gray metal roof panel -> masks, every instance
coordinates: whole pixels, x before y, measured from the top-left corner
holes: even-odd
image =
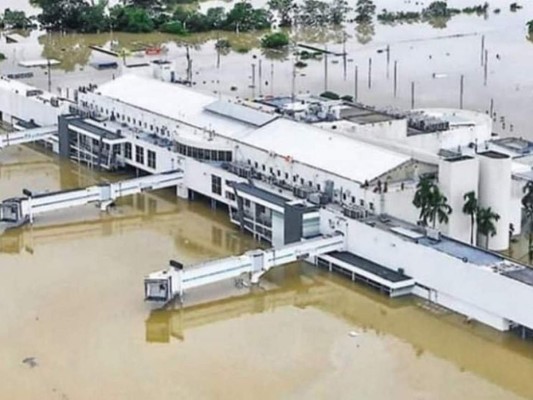
[[[273,193],[267,191],[247,183],[237,183],[233,185],[236,188],[237,192],[241,191],[245,193],[263,200],[269,203],[282,207],[290,200],[283,197]]]

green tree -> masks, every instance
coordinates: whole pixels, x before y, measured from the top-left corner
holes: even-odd
[[[416,208],[420,209],[419,218],[426,227],[429,220],[432,224],[433,228],[435,228],[437,220],[440,223],[448,223],[448,217],[452,212],[452,208],[448,205],[446,196],[441,193],[438,187],[429,178],[424,178],[417,184],[417,188],[413,200],[413,204]]]
[[[522,206],[524,207],[526,218],[529,223],[529,243],[528,248],[530,255],[533,250],[532,243],[533,245],[533,182],[529,180],[525,186],[524,185],[523,191],[524,195],[521,200]]]
[[[355,11],[356,14],[355,21],[359,23],[371,23],[375,13],[376,7],[372,0],[357,0]]]
[[[138,7],[126,7],[118,5],[111,8],[110,13],[111,24],[114,30],[134,33],[149,32],[154,31],[154,23],[146,10]]]
[[[243,1],[235,4],[233,8],[228,13],[224,24],[223,29],[238,32],[245,32],[253,30],[260,30],[270,28],[271,24],[271,17],[267,10],[261,9],[254,9],[252,5],[249,3]]]
[[[426,221],[428,220],[432,223],[432,227],[435,228],[437,220],[440,224],[444,223],[448,223],[449,216],[452,212],[452,209],[447,202],[447,198],[440,191],[437,186],[433,186],[430,197],[430,200],[427,206],[426,211],[422,219]]]
[[[99,0],[97,4],[91,5],[87,5],[82,8],[83,12],[81,13],[80,20],[80,24],[79,31],[82,32],[89,33],[100,32],[108,30],[110,26],[110,20],[106,13],[107,5],[107,1],[103,0]]]
[[[347,15],[351,10],[346,0],[333,0],[330,5],[330,14],[329,18],[330,22],[334,25],[340,25],[344,23]]]
[[[274,32],[276,33],[271,33],[264,36],[261,40],[261,45],[263,48],[278,49],[287,46],[289,43],[289,37],[286,33],[282,32]]]
[[[308,28],[323,28],[327,26],[330,22],[330,8],[329,4],[323,1],[317,0],[304,0],[304,1],[301,7],[301,11],[299,14],[298,22],[302,25]]]
[[[295,0],[269,0],[267,4],[270,11],[276,13],[279,18],[279,26],[284,27],[288,27],[292,26],[297,15],[298,11],[298,7],[294,1]]]
[[[476,219],[477,219],[478,233],[486,237],[485,247],[488,249],[489,242],[489,238],[495,236],[497,232],[495,224],[500,218],[500,215],[494,212],[491,208],[492,207],[484,208],[479,207],[477,212]]]
[[[30,20],[23,11],[11,10],[8,7],[4,12],[3,21],[3,25],[8,28],[19,29],[25,29],[31,25],[31,21]]]
[[[473,245],[474,243],[474,234],[475,220],[478,208],[478,201],[476,195],[474,191],[466,192],[463,197],[465,201],[462,210],[464,214],[469,215],[471,228],[470,235],[470,244]]]
[[[419,220],[423,222],[425,226],[428,222],[423,218],[427,215],[427,211],[431,200],[431,193],[433,189],[434,185],[430,179],[426,178],[423,178],[418,182],[412,204],[419,210]]]

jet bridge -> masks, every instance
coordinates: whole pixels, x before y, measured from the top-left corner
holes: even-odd
[[[273,268],[300,260],[304,260],[335,251],[340,251],[344,249],[345,243],[344,237],[341,233],[330,236],[323,236],[294,243],[277,248],[273,248],[266,250],[253,250],[241,255],[203,263],[185,268],[178,262],[171,260],[169,268],[148,275],[144,280],[145,294],[145,300],[168,302],[177,296],[183,298],[185,291],[224,280],[249,276],[252,283],[258,283],[260,277]]]
[[[17,227],[27,223],[33,223],[35,216],[45,213],[93,203],[98,204],[101,210],[105,210],[118,198],[143,192],[175,186],[183,179],[183,172],[179,170],[111,183],[92,186],[85,188],[37,194],[33,194],[25,189],[25,196],[5,200],[0,203],[0,233],[7,229]]]
[[[0,135],[0,149],[10,146],[23,144],[33,142],[50,138],[52,135],[56,134],[58,129],[57,125],[52,125],[54,126],[39,127]]]

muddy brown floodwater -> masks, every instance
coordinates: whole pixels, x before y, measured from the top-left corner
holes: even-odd
[[[0,236],[0,382],[0,399],[214,399],[310,399],[390,399],[506,399],[533,398],[533,344],[474,324],[465,324],[460,317],[414,299],[391,300],[371,290],[301,263],[272,271],[258,288],[238,288],[231,282],[192,292],[183,306],[159,311],[143,301],[143,275],[164,267],[170,257],[188,263],[238,253],[258,245],[229,224],[224,211],[214,211],[202,202],[190,203],[176,199],[171,190],[124,199],[108,214],[102,214],[91,206],[40,218],[35,224]],[[37,191],[80,186],[119,177],[100,174],[25,147],[5,148],[0,154],[0,198],[18,195],[24,187]]]

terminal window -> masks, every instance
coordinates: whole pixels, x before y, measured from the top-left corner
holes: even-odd
[[[155,169],[156,167],[156,154],[154,151],[150,150],[149,150],[147,152],[147,163],[149,168],[151,168]]]
[[[136,162],[140,164],[144,164],[144,148],[141,146],[136,146]]]
[[[211,175],[212,185],[212,192],[216,194],[221,195],[222,191],[222,182],[221,178],[215,175]]]

